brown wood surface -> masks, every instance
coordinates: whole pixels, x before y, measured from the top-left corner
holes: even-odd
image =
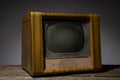
[[[41,76],[33,77],[29,76],[29,74],[25,71],[24,71],[20,65],[10,65],[12,66],[8,65],[10,66],[6,65],[1,65],[0,68],[0,80],[120,80],[120,65],[115,65],[117,66],[113,65],[104,65],[102,70],[98,72],[87,72],[81,73],[77,72],[79,73],[75,73],[59,74]]]

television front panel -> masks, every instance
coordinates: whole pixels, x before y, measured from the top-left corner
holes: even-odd
[[[75,14],[55,13],[50,13],[34,12],[30,12],[23,18],[22,37],[22,67],[32,76],[48,74],[66,73],[71,72],[80,72],[84,71],[97,70],[101,68],[101,62],[100,43],[99,23],[99,15],[95,14]]]

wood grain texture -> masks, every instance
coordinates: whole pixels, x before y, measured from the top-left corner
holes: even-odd
[[[75,73],[63,74],[52,75],[42,76],[32,77],[27,74],[28,73],[24,71],[20,65],[1,65],[0,68],[0,80],[120,80],[120,65],[116,66],[114,65],[104,65],[101,71],[97,72],[87,72],[81,73],[82,72],[77,73],[79,72]]]

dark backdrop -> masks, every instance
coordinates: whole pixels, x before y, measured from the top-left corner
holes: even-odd
[[[1,0],[0,3],[0,65],[5,64],[21,64],[21,24],[22,18],[27,12],[32,11],[54,12],[61,13],[95,13],[100,14],[101,20],[100,19],[101,37],[101,41],[102,59],[102,63],[105,64],[120,64],[120,25],[119,27],[120,19],[120,10],[119,6],[120,4],[119,0]]]

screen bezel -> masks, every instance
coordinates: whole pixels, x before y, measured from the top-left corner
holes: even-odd
[[[89,18],[83,19],[79,17],[80,18],[77,18],[73,17],[75,18],[71,17],[66,17],[60,18],[62,17],[55,17],[54,19],[54,16],[48,17],[44,16],[43,18],[42,16],[42,21],[43,29],[44,41],[43,39],[44,43],[44,54],[45,52],[44,57],[47,59],[62,58],[71,58],[75,57],[73,58],[77,57],[75,58],[80,57],[89,57],[91,55],[90,52],[90,34],[89,36],[90,32],[90,19]],[[62,55],[57,54],[53,55],[51,54],[54,52],[52,52],[48,49],[46,45],[47,45],[46,40],[46,30],[47,26],[45,26],[45,25],[53,23],[53,24],[56,23],[61,23],[62,22],[70,22],[78,24],[78,25],[83,27],[84,31],[84,47],[81,51],[77,52],[72,52],[67,55],[64,55],[64,53],[61,53]],[[79,55],[74,55],[74,53],[77,53]]]

